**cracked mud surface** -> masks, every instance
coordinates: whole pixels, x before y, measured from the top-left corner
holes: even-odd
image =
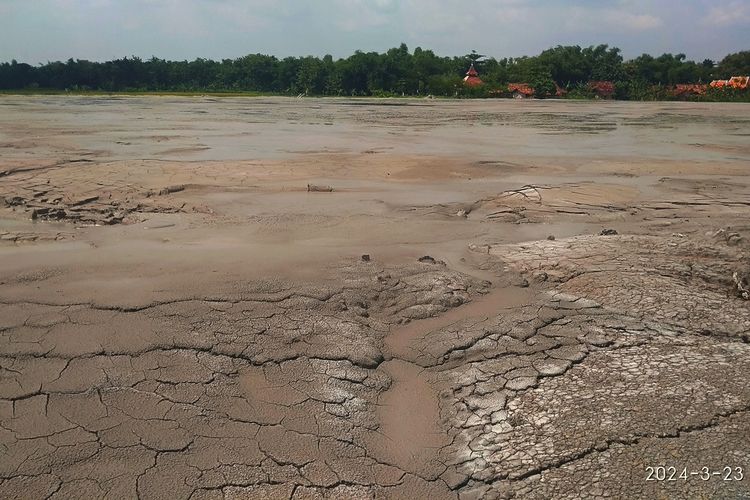
[[[750,302],[746,298],[750,267],[750,211],[746,112],[735,105],[529,102],[380,101],[376,100],[2,98],[0,120],[0,498],[750,498]],[[743,467],[744,479],[646,481],[648,466],[693,470]],[[333,187],[332,192],[307,192],[307,184]]]

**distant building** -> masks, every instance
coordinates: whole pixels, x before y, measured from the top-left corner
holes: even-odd
[[[731,88],[743,90],[747,89],[750,83],[750,77],[746,76],[734,76],[727,80],[715,80],[710,83],[711,88]]]
[[[614,97],[616,88],[614,83],[610,81],[589,81],[587,86],[590,91],[594,93],[595,97],[599,98],[608,99]]]
[[[477,72],[474,67],[473,62],[466,74],[465,78],[463,79],[464,85],[473,87],[485,84],[479,77]]]
[[[705,95],[707,90],[709,86],[702,84],[676,84],[672,90],[672,94],[676,97],[681,98],[687,98],[695,96],[700,96]]]
[[[521,99],[522,98],[531,98],[534,94],[534,89],[529,85],[525,83],[508,83],[508,90],[511,94],[513,98]]]

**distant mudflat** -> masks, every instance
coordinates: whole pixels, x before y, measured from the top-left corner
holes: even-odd
[[[682,497],[739,498],[750,495],[750,299],[750,150],[746,104],[407,99],[369,99],[1,96],[0,101],[0,462],[0,498],[451,498]],[[648,480],[648,466],[729,472],[729,479]]]

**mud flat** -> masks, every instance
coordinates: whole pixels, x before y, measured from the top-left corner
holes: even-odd
[[[4,97],[0,100],[0,498],[742,498],[750,496],[750,180],[747,106],[730,104],[304,99]],[[677,481],[650,480],[648,467],[675,467]]]

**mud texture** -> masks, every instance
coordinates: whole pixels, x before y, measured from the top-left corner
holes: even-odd
[[[475,101],[3,97],[0,105],[0,498],[295,498],[750,498],[750,203],[748,117],[742,105]],[[676,480],[648,480],[648,467],[674,467]]]

